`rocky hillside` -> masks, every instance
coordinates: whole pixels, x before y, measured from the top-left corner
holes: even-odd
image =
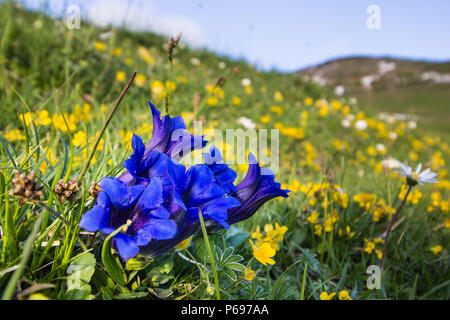
[[[450,97],[450,62],[442,63],[436,63],[387,58],[353,57],[333,60],[320,65],[299,71],[304,78],[329,87],[338,95],[351,95],[355,97],[362,103],[381,111],[408,113],[414,113],[422,117],[424,122],[442,129],[446,128],[450,115],[449,101]]]

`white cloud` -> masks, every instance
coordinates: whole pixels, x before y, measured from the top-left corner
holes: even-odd
[[[156,7],[152,1],[139,1],[141,2],[131,1],[129,6],[128,1],[112,0],[95,0],[89,6],[86,18],[96,24],[103,26],[113,25],[114,26],[124,26],[131,30],[140,31],[150,31],[167,36],[176,36],[180,31],[183,35],[183,41],[193,47],[202,47],[206,45],[207,41],[207,37],[200,27],[194,22],[187,18],[179,16],[159,14]]]

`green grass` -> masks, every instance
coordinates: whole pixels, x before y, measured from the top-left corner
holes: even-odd
[[[450,119],[450,110],[448,107],[449,94],[450,90],[450,85],[445,84],[439,85],[419,85],[397,88],[394,90],[389,90],[365,93],[356,95],[360,103],[370,107],[379,112],[393,112],[413,114],[419,116],[419,126],[429,132],[443,134],[448,136],[450,132],[448,124]]]
[[[349,99],[334,100],[323,87],[302,80],[300,76],[258,71],[243,61],[235,61],[209,52],[177,47],[171,76],[164,44],[168,40],[150,33],[134,33],[114,28],[108,40],[99,40],[99,35],[106,30],[83,23],[81,30],[68,31],[63,24],[36,13],[31,13],[4,2],[0,6],[0,109],[2,113],[0,120],[0,296],[6,299],[214,299],[216,295],[210,290],[216,280],[211,274],[211,258],[201,233],[197,234],[187,248],[181,251],[174,249],[152,260],[141,257],[123,264],[101,234],[89,235],[78,227],[82,214],[92,207],[94,201],[87,191],[91,184],[106,176],[117,176],[123,172],[122,162],[131,154],[129,134],[135,130],[147,142],[151,135],[151,117],[146,100],[153,100],[161,111],[166,107],[149,88],[151,81],[176,81],[169,112],[172,116],[182,114],[187,118],[197,111],[196,118],[203,120],[203,128],[243,128],[236,120],[243,115],[253,120],[259,128],[280,128],[280,169],[275,179],[296,190],[295,180],[301,184],[332,182],[340,186],[348,199],[348,204],[334,198],[340,191],[331,187],[320,188],[307,196],[307,185],[282,201],[276,199],[263,206],[253,217],[234,226],[228,231],[208,233],[222,299],[319,299],[320,293],[348,291],[353,299],[450,299],[448,254],[449,230],[443,223],[448,218],[448,175],[449,138],[445,135],[434,136],[435,131],[423,132],[421,119],[417,130],[404,129],[404,123],[386,124],[386,132],[399,131],[396,141],[379,135],[376,128],[370,127],[362,134],[340,125],[346,114],[342,108],[371,122],[377,113],[361,104],[350,104]],[[400,215],[400,223],[391,234],[380,291],[366,289],[367,267],[380,262],[375,253],[365,253],[366,242],[382,236],[389,224],[389,214],[383,213],[379,221],[375,221],[374,208],[362,209],[353,196],[366,191],[393,208],[399,205],[398,193],[404,181],[379,169],[380,162],[389,156],[414,165],[421,162],[439,172],[442,183],[436,186],[417,186],[423,195],[416,204],[408,202]],[[79,180],[98,133],[103,128],[109,111],[134,71],[146,76],[145,85],[141,87],[134,81],[107,127],[74,201],[61,202],[53,190],[59,180]],[[276,264],[264,266],[254,258],[248,239],[258,226],[276,223],[287,228],[274,258]],[[34,170],[43,194],[41,203],[20,203],[19,197],[9,195],[16,170],[28,173]],[[445,112],[443,100],[429,101],[418,90],[417,97],[409,102],[395,96],[385,98],[392,108],[427,104],[435,106],[430,115],[443,119]],[[51,117],[65,114],[65,118],[48,124],[23,121],[19,115],[29,112],[37,113],[46,109]],[[215,84],[223,75],[227,79],[217,106],[208,106],[207,99],[215,94],[206,91],[206,86]],[[326,221],[335,210],[338,217],[329,231],[316,235],[315,227],[327,228]],[[148,63],[137,54],[140,46],[147,48],[155,63]],[[320,106],[308,106],[305,100],[327,99],[327,112]],[[383,143],[388,153],[372,155],[367,149]],[[240,83],[244,77],[252,80],[252,93],[248,94]],[[257,272],[253,281],[243,279],[246,267]],[[336,138],[348,143],[346,150],[337,150],[334,145]],[[314,224],[307,220],[313,211],[318,212],[318,221]],[[292,136],[292,128],[303,129],[304,137]],[[74,106],[88,104],[91,110],[79,112]],[[125,82],[116,81],[117,71],[125,72]],[[442,244],[443,250],[435,255],[429,248]],[[433,204],[432,192],[440,195],[442,203]],[[106,45],[106,50],[100,51],[94,47],[98,40]],[[270,106],[281,106],[283,114],[272,112]],[[18,129],[23,138],[13,139],[12,130]],[[241,180],[246,172],[233,165],[239,174],[237,181]],[[233,97],[242,98],[239,106],[233,106]],[[261,116],[271,115],[268,123],[262,123]],[[116,47],[123,49],[120,55],[111,54]],[[276,91],[282,92],[282,101],[275,99]],[[200,61],[200,65],[191,64],[193,56]],[[220,60],[226,63],[225,70],[218,67]],[[79,140],[79,133],[85,133],[88,139]],[[194,102],[196,94],[200,96],[197,109]],[[345,235],[347,225],[354,235]],[[66,130],[71,123],[77,127]]]

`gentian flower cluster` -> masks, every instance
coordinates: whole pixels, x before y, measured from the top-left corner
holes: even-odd
[[[106,236],[123,225],[123,230],[113,237],[113,243],[122,259],[126,261],[139,254],[149,257],[155,257],[162,254],[200,230],[199,209],[209,227],[228,229],[230,225],[249,218],[267,201],[279,196],[288,197],[289,190],[282,190],[279,183],[275,182],[273,173],[266,168],[261,167],[252,154],[249,155],[249,169],[245,178],[238,185],[234,184],[237,174],[225,164],[218,149],[213,146],[209,152],[203,154],[205,163],[192,166],[188,169],[177,161],[195,149],[202,149],[207,143],[202,136],[194,136],[189,133],[182,118],[165,115],[162,119],[160,112],[149,102],[153,117],[153,132],[151,141],[145,146],[140,136],[133,135],[132,142],[133,154],[123,164],[127,171],[118,178],[110,177],[103,178],[100,183],[101,190],[92,209],[84,214],[79,225],[86,230],[93,232],[101,230]]]

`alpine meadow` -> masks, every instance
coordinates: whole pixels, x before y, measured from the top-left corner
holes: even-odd
[[[339,93],[330,86],[312,81],[313,73],[261,71],[243,59],[235,59],[204,49],[194,49],[183,41],[183,30],[171,37],[117,27],[101,27],[84,20],[80,29],[69,29],[63,20],[10,1],[0,2],[0,298],[7,300],[109,300],[113,299],[172,300],[307,300],[450,299],[449,245],[450,241],[449,182],[450,133],[448,123],[448,87],[440,85],[441,101],[427,100],[429,117],[411,112],[400,105],[393,113],[381,108],[393,96],[401,99],[396,91],[390,91],[371,109],[372,94]],[[420,92],[411,88],[406,95]]]

